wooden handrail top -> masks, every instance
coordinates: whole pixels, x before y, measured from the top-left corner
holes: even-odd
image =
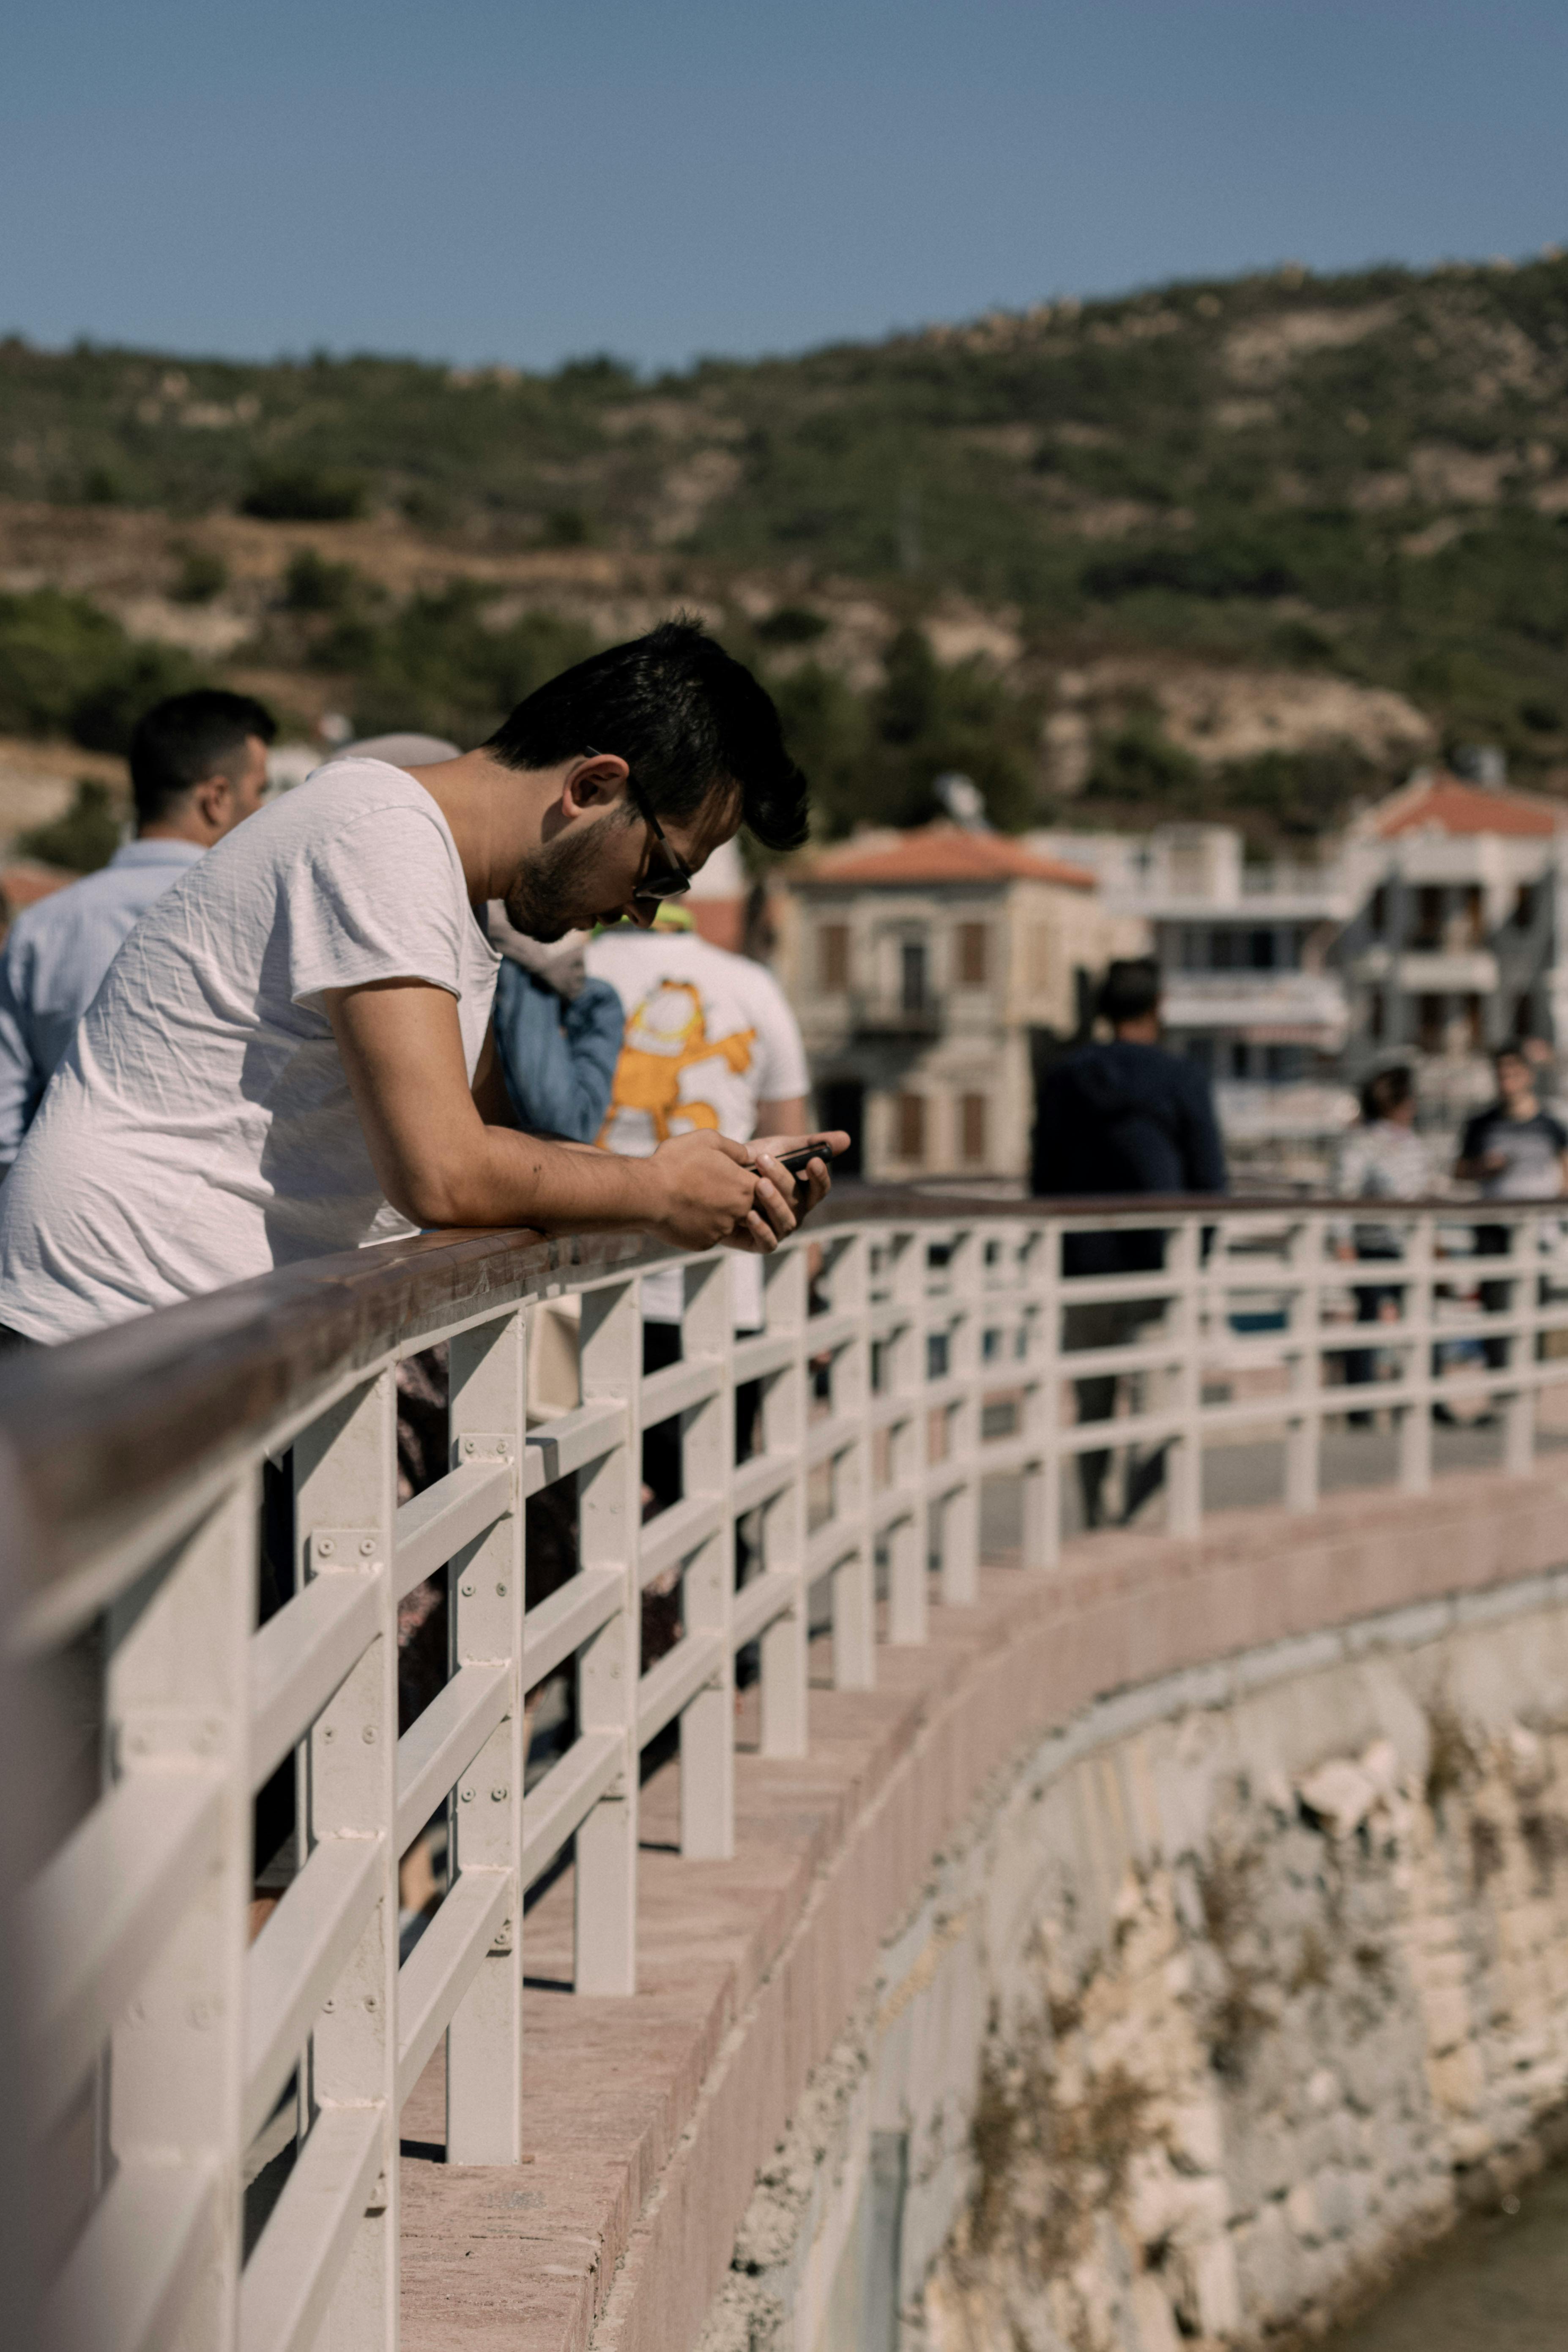
[[[524,1230],[441,1232],[305,1262],[53,1348],[0,1360],[0,1436],[45,1541],[37,1548],[37,1581],[46,1583],[136,1524],[199,1473],[206,1475],[260,1446],[335,1386],[421,1334],[526,1297],[548,1297],[595,1276],[650,1268],[682,1254],[637,1237],[543,1237]],[[1038,1200],[842,1183],[813,1219],[814,1233],[866,1222],[958,1223],[1090,1217],[1109,1227],[1201,1212],[1291,1214],[1330,1211],[1343,1217],[1444,1211],[1465,1222],[1551,1210],[1549,1202],[1459,1202],[1447,1196],[1404,1202],[1279,1196],[1188,1195]]]

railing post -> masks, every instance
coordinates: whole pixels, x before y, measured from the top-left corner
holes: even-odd
[[[1288,1243],[1288,1264],[1297,1285],[1290,1301],[1289,1328],[1292,1348],[1289,1363],[1290,1416],[1287,1423],[1285,1495],[1286,1509],[1301,1512],[1316,1509],[1320,1497],[1321,1276],[1326,1228],[1322,1218],[1304,1213],[1291,1232]]]
[[[1200,1530],[1202,1509],[1201,1398],[1199,1287],[1201,1280],[1201,1222],[1194,1213],[1185,1213],[1169,1240],[1170,1267],[1180,1284],[1171,1306],[1177,1358],[1169,1378],[1172,1405],[1179,1417],[1177,1432],[1172,1443],[1168,1482],[1170,1534],[1184,1538],[1195,1538]],[[1216,1234],[1216,1247],[1223,1246],[1223,1234]]]
[[[1399,1490],[1409,1495],[1426,1495],[1432,1485],[1432,1446],[1431,1356],[1436,1320],[1433,1296],[1435,1271],[1435,1221],[1429,1213],[1415,1218],[1405,1239],[1405,1318],[1413,1327],[1407,1346],[1402,1351],[1405,1381],[1415,1392],[1411,1400],[1397,1410]]]
[[[921,1646],[929,1637],[927,1508],[924,1486],[928,1453],[923,1398],[925,1385],[924,1244],[920,1234],[889,1234],[888,1244],[891,1275],[891,1297],[902,1319],[882,1348],[883,1378],[887,1392],[898,1398],[906,1409],[902,1417],[888,1424],[888,1494],[906,1498],[900,1515],[888,1528],[889,1580],[889,1637],[892,1645]]]
[[[835,1687],[867,1690],[876,1685],[875,1567],[870,1430],[869,1234],[858,1230],[846,1238],[830,1269],[834,1313],[853,1315],[855,1334],[836,1351],[832,1373],[832,1409],[835,1420],[855,1434],[837,1454],[832,1469],[836,1517],[853,1528],[855,1548],[832,1570],[833,1660]]]
[[[392,1568],[395,1502],[395,1391],[390,1367],[323,1414],[295,1443],[296,1519],[305,1578],[380,1571],[380,1630],[312,1727],[310,1743],[310,1845],[333,1837],[376,1841],[381,1848],[378,1901],[315,2025],[312,2045],[312,2110],[379,2109],[381,2167],[329,2305],[321,2339],[336,2352],[395,2352],[398,2338],[398,2108],[397,2096],[398,1859],[394,1833],[398,1726],[396,1607]]]
[[[1537,1331],[1540,1319],[1540,1268],[1542,1261],[1539,1220],[1535,1215],[1521,1214],[1513,1218],[1510,1234],[1513,1280],[1510,1295],[1510,1314],[1523,1322],[1509,1341],[1509,1369],[1518,1375],[1518,1385],[1502,1399],[1504,1469],[1511,1475],[1527,1475],[1533,1468],[1537,1391],[1534,1383]]]
[[[681,1852],[698,1858],[726,1860],[733,1853],[734,1662],[731,1632],[735,1571],[734,1520],[730,1503],[734,1459],[734,1412],[730,1254],[721,1251],[685,1269],[684,1357],[718,1357],[721,1367],[717,1395],[682,1415],[682,1477],[686,1498],[717,1498],[721,1505],[717,1527],[685,1566],[682,1589],[684,1633],[718,1635],[721,1651],[710,1679],[683,1708],[680,1717],[680,1788]]]
[[[616,1732],[625,1743],[621,1774],[578,1827],[575,1842],[575,1989],[582,1993],[628,1995],[635,1992],[639,1751],[637,1726],[640,1662],[639,1532],[641,1518],[641,1315],[636,1282],[627,1280],[583,1293],[580,1347],[583,1402],[624,1397],[627,1407],[626,1436],[578,1475],[580,1562],[584,1569],[617,1569],[625,1577],[620,1608],[579,1652],[577,1671],[579,1730]]]
[[[763,1262],[765,1328],[770,1337],[790,1337],[794,1345],[788,1364],[763,1381],[759,1423],[761,1449],[764,1454],[794,1454],[796,1466],[787,1486],[762,1509],[762,1572],[794,1577],[793,1603],[765,1628],[759,1639],[761,1752],[770,1758],[803,1758],[808,1753],[808,1600],[806,1591],[808,1371],[809,1340],[808,1244],[797,1242]]]
[[[949,1328],[948,1378],[963,1382],[963,1393],[944,1412],[945,1461],[952,1465],[952,1481],[941,1502],[942,1596],[944,1605],[972,1606],[979,1596],[979,1469],[984,1295],[984,1238],[973,1228],[953,1234],[949,1255],[949,1295],[953,1316]]]
[[[511,2164],[522,2152],[522,1913],[521,1889],[525,1760],[521,1672],[524,1601],[524,1513],[518,1486],[511,1513],[453,1559],[447,1572],[451,1664],[507,1664],[512,1675],[510,1711],[464,1771],[451,1818],[448,1886],[458,1871],[505,1872],[511,1877],[512,1908],[449,2022],[447,2045],[447,2159],[449,2164]],[[509,1461],[518,1480],[526,1445],[527,1318],[521,1308],[456,1336],[449,1344],[450,1467],[458,1469],[487,1460]]]
[[[1042,1222],[1024,1230],[1018,1276],[1026,1288],[1026,1341],[1021,1431],[1030,1447],[1022,1468],[1021,1560],[1026,1569],[1053,1570],[1059,1562],[1061,1536],[1060,1453],[1058,1443],[1059,1318],[1058,1283],[1059,1235],[1056,1225]]]
[[[219,1795],[223,1816],[213,1866],[171,1933],[112,2043],[109,2144],[120,2181],[184,2176],[204,2204],[185,2273],[195,2284],[182,2313],[164,2314],[172,2339],[227,2352],[236,2341],[240,2252],[240,2131],[245,2025],[244,1983],[250,1853],[247,1655],[257,1583],[258,1496],[255,1479],[244,1475],[181,1544],[147,1604],[118,1603],[108,1616],[107,1717],[115,1780],[210,1776]]]

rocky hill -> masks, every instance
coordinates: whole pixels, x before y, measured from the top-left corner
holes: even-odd
[[[0,347],[0,729],[62,734],[111,751],[139,698],[195,673],[255,679],[302,729],[332,706],[361,727],[413,721],[470,736],[552,663],[684,602],[773,677],[817,787],[822,824],[921,814],[942,767],[966,767],[1002,821],[1142,822],[1153,814],[1231,813],[1258,835],[1311,833],[1425,753],[1480,740],[1502,745],[1521,781],[1568,782],[1568,260],[1552,253],[1530,264],[1316,278],[1299,271],[1041,309],[752,365],[712,361],[651,383],[605,359],[536,376],[360,357],[253,366],[82,347],[63,354]]]

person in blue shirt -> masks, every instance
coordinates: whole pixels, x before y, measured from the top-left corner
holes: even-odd
[[[215,689],[202,689],[164,699],[145,714],[132,735],[129,759],[137,831],[104,867],[25,909],[15,919],[0,956],[0,1175],[9,1171],[52,1076],[119,949],[142,913],[212,845],[260,806],[267,781],[267,748],[277,731],[270,713],[252,698]]]
[[[526,939],[509,924],[498,901],[490,906],[489,937],[502,953],[493,1014],[496,1042],[506,1087],[522,1129],[586,1143],[595,1142],[605,1122],[623,1040],[625,1012],[619,993],[609,982],[585,972],[585,940],[579,933],[546,946]]]

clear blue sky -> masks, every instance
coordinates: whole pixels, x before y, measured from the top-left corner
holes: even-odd
[[[8,17],[0,91],[0,324],[52,345],[83,335],[187,352],[267,356],[324,345],[536,365],[601,349],[661,366],[706,352],[752,355],[1036,300],[1298,259],[1318,268],[1529,252],[1568,236],[1568,5],[1562,0],[49,0]]]

